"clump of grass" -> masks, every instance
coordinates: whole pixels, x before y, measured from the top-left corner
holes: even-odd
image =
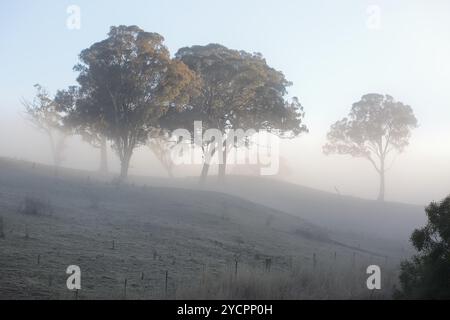
[[[100,205],[100,199],[97,195],[93,193],[89,193],[88,196],[89,204],[89,208],[92,209],[99,209]]]
[[[20,209],[20,213],[28,215],[33,215],[35,216],[51,214],[53,212],[52,207],[49,200],[45,200],[38,197],[32,196],[26,196],[24,199]]]

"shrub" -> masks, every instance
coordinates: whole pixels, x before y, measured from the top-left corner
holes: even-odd
[[[411,236],[411,241],[418,252],[411,260],[402,262],[401,267],[401,272],[399,277],[401,288],[395,293],[395,297],[401,299],[450,299],[450,196],[449,196],[439,203],[432,202],[425,210],[428,218],[428,222],[426,226],[420,229],[416,229]]]
[[[26,196],[23,202],[21,207],[20,212],[27,215],[43,215],[52,213],[52,209],[49,200],[45,201],[37,197],[30,196]]]

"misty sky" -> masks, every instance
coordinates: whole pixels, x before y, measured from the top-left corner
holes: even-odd
[[[352,104],[364,94],[374,92],[392,94],[396,99],[412,106],[419,122],[419,128],[414,131],[410,147],[396,159],[387,177],[387,199],[422,204],[442,198],[450,192],[450,1],[419,1],[210,1],[110,1],[19,1],[0,2],[1,61],[0,94],[0,156],[51,161],[45,138],[31,130],[19,115],[21,97],[32,98],[34,91],[33,84],[40,83],[52,92],[75,83],[76,74],[72,70],[80,51],[97,41],[104,39],[111,25],[137,25],[147,31],[157,32],[163,35],[172,54],[180,47],[197,44],[220,43],[230,48],[262,53],[270,65],[283,72],[294,84],[289,91],[290,95],[298,96],[306,111],[305,121],[311,132],[284,145],[284,157],[288,159],[294,173],[292,179],[297,183],[333,192],[335,186],[344,194],[373,198],[377,196],[377,175],[367,161],[344,156],[323,156],[321,150],[329,125],[347,115]],[[74,141],[75,147],[68,151],[67,165],[80,168],[95,163],[97,155],[93,150]],[[70,30],[66,27],[67,5],[78,5],[81,10],[81,30]],[[146,165],[151,158],[142,149],[136,156],[131,172],[150,175],[156,172]],[[374,5],[380,9],[380,28],[370,27],[368,8]],[[73,150],[83,150],[84,158],[74,157],[81,152]]]

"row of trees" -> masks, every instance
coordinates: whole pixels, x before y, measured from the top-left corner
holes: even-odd
[[[26,111],[32,121],[47,133],[52,142],[57,131],[62,142],[70,134],[79,134],[87,141],[102,150],[102,170],[106,170],[106,142],[110,141],[121,162],[120,181],[126,179],[133,152],[140,145],[149,144],[170,173],[171,166],[167,159],[167,146],[170,142],[173,129],[183,128],[192,132],[194,120],[202,120],[204,130],[211,128],[219,129],[226,135],[227,130],[235,128],[265,130],[281,137],[292,138],[307,130],[302,121],[304,114],[303,109],[297,98],[287,99],[287,89],[291,84],[282,73],[268,66],[262,55],[233,50],[218,44],[181,48],[172,59],[161,35],[144,31],[136,26],[112,26],[107,38],[82,51],[79,57],[81,62],[73,68],[79,74],[77,78],[78,85],[57,92],[53,99],[41,86],[37,86],[38,93],[33,101],[25,101]],[[203,141],[202,149],[207,153],[222,148],[224,160],[228,149],[234,147],[225,143],[221,145],[214,141]],[[60,164],[61,146],[52,147],[56,166]],[[203,180],[208,173],[209,163],[205,162],[202,174]],[[219,176],[224,177],[226,161],[222,162]]]
[[[180,48],[172,59],[161,35],[144,31],[136,26],[111,27],[107,38],[82,51],[79,57],[80,62],[73,69],[78,72],[77,85],[58,91],[53,98],[41,86],[37,85],[37,94],[33,101],[24,101],[28,116],[37,126],[48,134],[52,148],[55,166],[61,164],[65,138],[72,134],[78,134],[95,147],[101,150],[101,171],[107,171],[106,145],[109,141],[121,161],[120,181],[126,179],[133,152],[137,147],[146,144],[152,149],[171,176],[172,165],[170,157],[170,147],[182,141],[174,141],[172,135],[173,130],[182,128],[188,130],[194,138],[194,121],[202,121],[203,131],[212,128],[220,130],[225,137],[229,129],[246,129],[263,130],[284,138],[293,138],[308,130],[303,123],[304,112],[297,96],[287,100],[287,88],[292,85],[281,72],[271,68],[261,54],[232,50],[218,44]],[[367,94],[352,106],[349,116],[333,124],[327,136],[327,142],[323,148],[325,154],[337,153],[366,158],[374,167],[380,177],[379,199],[384,200],[386,163],[388,156],[394,152],[402,152],[409,142],[411,130],[417,126],[417,121],[410,106],[396,101],[389,95]],[[243,145],[225,140],[221,142],[212,139],[202,141],[201,148],[205,156],[220,151],[219,178],[225,177],[227,154],[231,148]],[[210,162],[205,160],[201,175],[201,182],[207,177]]]

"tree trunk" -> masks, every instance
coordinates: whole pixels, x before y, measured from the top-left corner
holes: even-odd
[[[170,165],[170,167],[166,167],[166,168],[169,178],[173,178],[174,177],[173,173],[173,169]]]
[[[205,160],[203,164],[202,170],[199,182],[200,184],[204,184],[206,180],[210,166],[210,162],[214,154],[215,154],[216,148],[214,145],[213,148],[211,152],[211,155],[209,155],[210,151],[209,152],[210,145],[207,146],[208,150],[206,155],[205,156]]]
[[[385,174],[384,161],[381,161],[380,174],[380,183],[379,190],[378,201],[384,201],[385,199]]]
[[[53,160],[54,168],[54,176],[58,176],[59,172],[59,168],[62,162],[62,155],[63,153],[66,136],[62,136],[55,144],[55,137],[54,137],[52,132],[48,132],[49,141],[50,143]]]
[[[128,151],[126,151],[124,152],[124,156],[121,160],[121,170],[119,180],[120,182],[124,182],[127,178],[128,176],[128,172],[131,158],[132,154],[132,150]]]
[[[201,183],[199,184],[204,184],[206,180],[208,174],[209,168],[210,167],[209,163],[205,162],[203,165],[201,174],[199,182]]]
[[[226,173],[227,157],[227,144],[225,140],[222,153],[222,160],[219,164],[218,180],[221,182],[224,182]]]
[[[56,149],[54,140],[53,136],[51,132],[48,132],[48,136],[51,149],[52,156],[53,160],[54,167],[56,168],[58,165]]]
[[[101,137],[100,148],[100,163],[99,172],[103,174],[106,174],[108,171],[107,152],[107,141],[105,136],[103,136]]]

